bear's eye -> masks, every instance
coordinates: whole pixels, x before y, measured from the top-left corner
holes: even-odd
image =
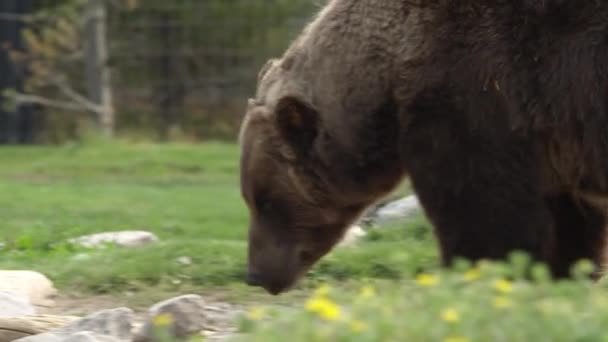
[[[274,206],[273,207],[273,202],[268,200],[263,202],[262,202],[259,209],[261,213],[267,214],[272,213]]]
[[[255,190],[254,189],[253,204],[257,211],[261,211],[261,209],[266,205],[264,204],[268,202],[268,197],[265,191]]]
[[[270,195],[270,191],[260,191],[254,195],[254,202],[253,204],[260,219],[264,220],[264,222],[285,228],[289,225],[291,216],[290,212],[291,212],[287,199],[274,195]]]
[[[255,205],[258,212],[263,215],[271,215],[275,210],[276,209],[275,202],[264,193],[262,193],[255,196]]]

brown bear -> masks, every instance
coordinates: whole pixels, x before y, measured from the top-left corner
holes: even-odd
[[[579,259],[592,259],[599,269],[605,245],[606,207],[608,191],[608,1],[520,0],[499,1],[471,0],[330,0],[279,60],[271,60],[259,74],[257,94],[250,102],[240,133],[242,194],[250,210],[248,283],[276,294],[287,290],[340,240],[347,227],[369,207],[408,177],[437,235],[443,265],[449,265],[457,256],[470,260],[501,259],[518,249],[547,264],[555,277],[567,277],[572,264]]]

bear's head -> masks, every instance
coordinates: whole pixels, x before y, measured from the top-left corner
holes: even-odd
[[[400,25],[405,19],[401,1],[351,0],[331,0],[301,33],[279,59],[270,60],[259,73],[255,98],[250,101],[240,132],[241,156],[241,191],[250,212],[248,270],[248,284],[262,287],[274,294],[286,291],[339,242],[348,228],[369,206],[389,193],[404,177],[404,167],[400,157],[399,143],[402,124],[395,85],[397,58],[395,44],[404,37]],[[379,41],[368,37],[383,37]]]
[[[317,152],[319,148],[323,148],[322,125],[318,110],[312,106],[294,84],[289,84],[280,60],[271,60],[261,72],[257,98],[250,100],[239,138],[242,150],[241,159],[241,185],[242,195],[249,209],[250,215],[247,283],[251,285],[264,287],[269,293],[277,294],[288,289],[340,240],[349,224],[355,220],[365,207],[363,203],[349,202],[336,187],[339,183],[333,179],[326,163]]]

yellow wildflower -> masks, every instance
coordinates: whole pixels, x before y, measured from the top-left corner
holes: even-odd
[[[498,291],[502,293],[508,293],[512,292],[513,288],[513,284],[509,281],[504,279],[499,279],[494,282],[493,287]]]
[[[422,273],[423,274],[419,274],[416,278],[416,281],[419,285],[428,287],[436,285],[438,282],[438,277],[434,276],[434,275]]]
[[[375,291],[373,287],[371,286],[366,286],[362,288],[360,292],[360,296],[363,298],[370,298],[375,296]]]
[[[465,337],[448,337],[443,340],[443,342],[470,342],[468,341],[470,340]]]
[[[441,314],[441,318],[445,321],[450,323],[454,323],[459,321],[460,320],[460,316],[457,310],[453,308],[448,308],[444,310],[443,310]]]
[[[153,324],[157,326],[168,326],[172,324],[173,322],[173,318],[171,314],[166,313],[162,313],[156,316],[155,316],[153,320]]]
[[[479,278],[481,274],[480,270],[477,268],[472,268],[468,270],[467,270],[464,275],[464,279],[467,281],[473,281]]]
[[[331,290],[330,286],[327,284],[322,284],[314,291],[314,295],[317,296],[325,296],[329,294]]]
[[[251,320],[258,321],[264,318],[265,314],[265,312],[264,308],[259,307],[255,307],[248,310],[247,315],[247,317]]]
[[[306,306],[306,310],[317,313],[323,319],[332,321],[339,319],[341,312],[339,306],[330,300],[326,298],[322,297],[313,297],[307,301]]]
[[[508,308],[512,306],[513,304],[512,300],[507,297],[503,296],[498,296],[494,298],[493,303],[494,307],[501,309]]]
[[[367,325],[362,321],[358,320],[354,320],[350,323],[350,327],[352,331],[356,333],[361,332],[367,329]]]

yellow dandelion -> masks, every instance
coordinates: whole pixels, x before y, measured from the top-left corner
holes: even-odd
[[[161,313],[154,317],[153,322],[154,326],[163,326],[163,327],[171,325],[173,322],[173,318],[171,314],[165,313]]]
[[[366,286],[362,288],[360,292],[360,297],[365,298],[371,298],[375,296],[375,291],[373,287],[371,286]]]
[[[325,296],[329,294],[331,290],[330,286],[327,284],[322,284],[314,291],[314,295],[317,296]]]
[[[423,273],[421,274],[420,274],[416,277],[416,281],[419,285],[428,287],[436,285],[438,282],[438,277],[431,274],[427,274]]]
[[[350,324],[350,328],[353,332],[357,333],[365,331],[367,329],[367,325],[363,321],[359,320],[353,320]]]
[[[502,293],[509,293],[513,291],[513,285],[510,281],[503,279],[498,279],[500,280],[496,280],[493,284],[493,287],[498,291]]]
[[[494,298],[493,303],[494,307],[500,309],[508,308],[512,306],[513,304],[512,300],[510,298],[503,296],[498,296]]]
[[[265,316],[265,312],[264,308],[258,307],[254,307],[247,311],[247,316],[250,320],[257,321],[262,320]]]
[[[480,272],[479,268],[471,268],[464,273],[464,279],[467,281],[473,281],[477,279],[481,276],[481,272]]]
[[[448,337],[443,340],[443,342],[469,342],[469,339],[465,337],[458,336],[456,337]]]
[[[330,300],[326,298],[322,297],[314,297],[307,301],[306,306],[306,310],[317,313],[320,317],[326,320],[332,321],[340,319],[341,312],[339,306]]]
[[[459,321],[460,320],[460,316],[457,310],[453,308],[448,308],[444,310],[443,310],[441,314],[441,318],[445,321],[450,323],[454,323]]]

